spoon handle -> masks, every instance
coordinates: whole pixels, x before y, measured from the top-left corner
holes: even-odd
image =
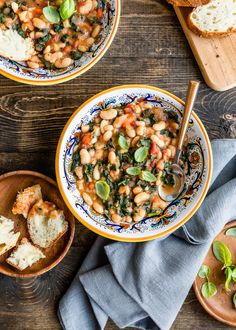
[[[181,127],[178,140],[176,156],[175,161],[176,164],[178,164],[180,155],[181,155],[182,148],[184,141],[190,118],[193,108],[196,98],[198,90],[200,84],[199,81],[197,81],[191,80],[189,83],[187,96],[182,120]]]

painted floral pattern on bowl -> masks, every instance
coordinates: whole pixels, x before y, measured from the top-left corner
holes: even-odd
[[[108,48],[116,32],[119,20],[120,0],[98,0],[99,6],[103,8],[104,12],[103,23],[103,29],[99,43],[93,45],[88,52],[85,53],[80,59],[75,61],[73,65],[65,69],[51,70],[42,68],[34,70],[29,68],[22,62],[16,62],[0,56],[0,73],[7,75],[12,76],[21,82],[29,82],[33,84],[39,82],[42,84],[50,82],[52,83],[62,82],[77,76],[81,74],[93,66]]]
[[[186,175],[186,180],[184,188],[181,194],[159,214],[153,214],[137,223],[125,224],[116,224],[103,216],[98,215],[85,203],[76,187],[76,179],[70,171],[72,161],[73,149],[76,143],[76,134],[80,129],[81,123],[85,124],[90,122],[94,116],[108,105],[113,106],[132,102],[141,97],[150,102],[163,108],[167,111],[173,111],[181,118],[183,109],[183,105],[174,97],[165,92],[154,88],[140,86],[132,87],[128,87],[114,88],[95,97],[74,114],[71,120],[62,134],[58,147],[57,154],[57,180],[62,193],[74,214],[78,218],[82,219],[82,222],[90,228],[100,234],[114,239],[131,241],[144,240],[165,235],[174,230],[182,224],[196,211],[204,197],[210,182],[211,172],[211,149],[207,135],[198,117],[194,113],[190,121],[188,129],[188,156],[185,167]]]

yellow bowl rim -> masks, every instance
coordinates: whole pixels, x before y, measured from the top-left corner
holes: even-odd
[[[209,167],[207,175],[207,181],[203,192],[194,208],[181,222],[161,233],[158,233],[148,237],[131,238],[118,237],[111,234],[105,233],[87,223],[87,222],[80,217],[78,215],[71,206],[69,201],[64,193],[59,174],[59,157],[62,141],[66,131],[68,127],[78,112],[82,109],[89,103],[98,97],[106,94],[110,92],[122,89],[129,88],[144,88],[149,89],[163,93],[168,96],[174,99],[178,102],[184,106],[185,102],[176,96],[171,93],[160,88],[143,84],[127,84],[129,85],[124,85],[113,87],[96,94],[83,103],[71,116],[68,120],[60,136],[57,147],[56,151],[55,166],[56,178],[59,189],[62,196],[67,206],[76,219],[77,219],[86,227],[92,231],[99,235],[116,241],[129,242],[140,242],[149,241],[158,238],[164,237],[172,233],[176,230],[182,226],[194,215],[201,205],[206,195],[210,185],[212,175],[213,167],[213,161],[212,150],[209,138],[205,128],[203,124],[197,114],[193,110],[192,115],[197,122],[201,130],[206,142],[208,152],[209,160]]]

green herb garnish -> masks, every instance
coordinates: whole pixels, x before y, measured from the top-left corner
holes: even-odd
[[[43,13],[48,22],[55,24],[60,22],[60,17],[59,13],[55,7],[51,6],[48,6],[43,8]]]
[[[134,155],[135,161],[138,162],[143,162],[146,158],[148,154],[149,148],[145,146],[139,148],[135,151]]]
[[[130,149],[129,148],[129,146],[127,140],[123,137],[125,136],[120,135],[118,139],[118,143],[121,148],[121,149],[126,150]]]
[[[223,269],[227,267],[232,265],[232,258],[230,250],[228,248],[225,243],[218,241],[214,241],[213,246],[213,252],[216,259],[223,263]]]
[[[69,18],[74,14],[75,10],[75,5],[74,0],[64,0],[60,6],[59,11],[60,15],[63,20],[65,20]]]
[[[226,232],[225,234],[228,236],[236,237],[236,227],[231,227],[233,228],[229,228]]]
[[[141,168],[135,167],[130,167],[126,169],[126,173],[130,175],[135,176],[139,174],[141,170],[139,169]]]
[[[110,192],[110,187],[107,183],[106,181],[102,180],[98,181],[97,181],[95,185],[96,193],[102,200],[107,200],[109,196]]]

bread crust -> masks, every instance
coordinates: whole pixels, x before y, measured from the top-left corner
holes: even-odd
[[[196,7],[207,4],[212,0],[167,0],[169,3],[175,6],[182,7]]]
[[[200,30],[195,24],[194,25],[191,19],[191,15],[193,14],[194,10],[188,15],[187,19],[187,23],[190,30],[196,34],[201,37],[207,38],[218,37],[226,37],[230,35],[236,31],[236,29],[231,28],[229,29],[225,32],[212,32],[204,31]]]
[[[1,249],[0,250],[0,256],[4,254],[15,247],[20,236],[20,232],[18,232],[14,234],[16,238],[16,244],[12,245],[12,244],[8,245],[4,244],[6,245]],[[0,246],[1,248],[1,243]]]

